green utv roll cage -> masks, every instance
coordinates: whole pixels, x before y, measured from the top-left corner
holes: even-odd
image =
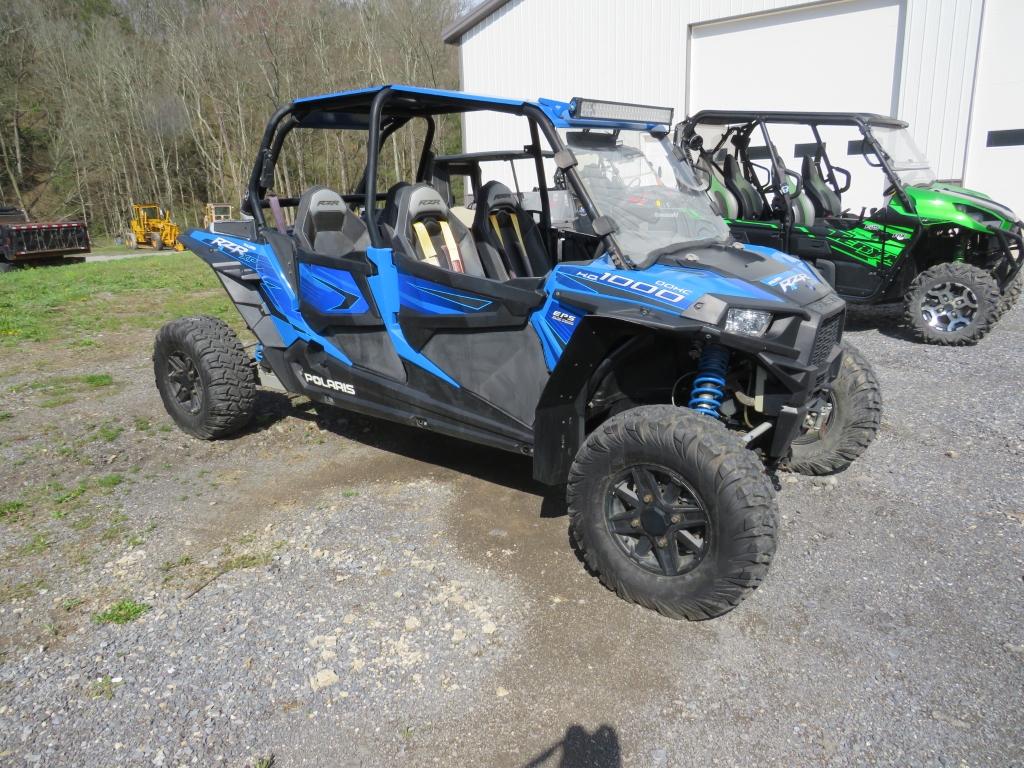
[[[696,170],[707,178],[707,191],[738,240],[778,248],[811,262],[848,302],[870,304],[904,300],[907,320],[921,340],[941,344],[967,344],[979,340],[1019,295],[1023,245],[1021,221],[1014,212],[981,193],[936,180],[926,160],[914,144],[905,121],[869,113],[704,110],[676,126],[674,140]],[[854,213],[843,208],[842,197],[850,188],[853,174],[835,163],[821,129],[838,126],[854,127],[859,135],[844,146],[846,156],[859,156],[886,179],[882,205]],[[792,126],[806,126],[808,141],[794,144],[793,155],[801,164],[799,172],[787,167],[771,133],[790,135]]]

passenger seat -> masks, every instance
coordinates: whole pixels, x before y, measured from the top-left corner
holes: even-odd
[[[490,277],[484,270],[470,231],[453,215],[437,190],[425,182],[393,188],[390,193],[381,218],[384,232],[399,250],[419,260],[451,271],[479,277]]]
[[[314,186],[304,192],[299,199],[293,230],[293,235],[300,248],[319,255],[330,256],[343,256],[353,252],[365,250],[370,244],[367,228],[361,219],[351,211],[338,193],[323,186]]]
[[[505,273],[507,277],[501,279],[546,275],[552,267],[538,227],[532,216],[522,208],[516,196],[503,184],[497,181],[490,181],[483,185],[476,195],[476,211],[472,228],[485,268],[489,265],[495,274]]]

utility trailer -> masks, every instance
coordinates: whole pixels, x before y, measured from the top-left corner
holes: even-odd
[[[36,265],[66,261],[68,256],[90,252],[90,243],[87,226],[84,222],[31,222],[24,210],[12,207],[0,206],[0,272],[12,271],[17,265]]]

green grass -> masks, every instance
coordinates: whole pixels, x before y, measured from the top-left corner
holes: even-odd
[[[61,602],[61,606],[65,612],[70,612],[74,610],[85,602],[83,598],[77,597],[70,598],[67,598]]]
[[[13,415],[10,411],[0,411],[0,422],[12,419]]]
[[[112,442],[117,439],[123,431],[123,427],[113,424],[104,424],[99,427],[96,434],[99,439],[105,442]]]
[[[70,489],[59,488],[54,496],[54,502],[59,505],[66,504],[76,500],[86,493],[88,489],[87,484],[83,481],[76,486]]]
[[[106,475],[96,478],[96,482],[99,487],[108,489],[113,488],[121,484],[124,479],[122,475],[115,473]]]
[[[235,570],[253,568],[268,565],[271,561],[272,557],[270,553],[253,553],[237,555],[223,560],[219,563],[218,569],[221,573],[225,573]]]
[[[51,408],[73,402],[78,394],[85,392],[99,390],[109,387],[114,383],[112,376],[106,373],[70,376],[51,376],[14,387],[10,391],[15,394],[22,394],[28,392],[39,394],[43,398],[38,404],[44,408]],[[0,316],[0,334],[2,334],[2,316]],[[5,343],[0,335],[0,344]]]
[[[114,683],[112,678],[107,674],[89,684],[86,690],[87,695],[94,700],[100,698],[108,700],[112,699],[115,689],[122,683]]]
[[[47,584],[43,579],[38,579],[32,582],[23,582],[9,585],[5,584],[0,584],[0,603],[5,603],[14,600],[24,600],[36,594],[42,589],[47,588]]]
[[[33,536],[31,540],[21,548],[22,554],[30,555],[43,553],[49,548],[50,543],[45,534],[38,533]]]
[[[175,560],[168,560],[159,566],[160,571],[165,574],[169,573],[175,569],[188,566],[193,563],[193,558],[187,555],[183,555]]]
[[[81,343],[83,339],[104,332],[155,329],[168,320],[190,314],[211,314],[237,324],[238,319],[214,274],[202,261],[189,252],[175,252],[119,261],[67,265],[59,267],[19,270],[6,274],[0,284],[0,346],[13,346],[23,341],[57,341]]]
[[[25,503],[20,500],[8,500],[6,501],[0,501],[0,519],[16,519],[19,511],[25,508]]]
[[[140,617],[152,607],[147,604],[128,599],[124,599],[114,604],[104,611],[94,614],[93,619],[96,623],[104,624],[108,623],[121,624],[126,624]]]

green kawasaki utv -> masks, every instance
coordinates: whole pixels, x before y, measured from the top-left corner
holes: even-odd
[[[738,240],[769,246],[810,261],[847,302],[868,304],[903,301],[908,324],[921,341],[945,345],[964,345],[978,342],[1021,293],[1022,223],[1012,211],[980,193],[936,181],[928,163],[911,138],[905,122],[889,117],[862,113],[705,111],[676,126],[676,142],[708,184],[707,191]]]

